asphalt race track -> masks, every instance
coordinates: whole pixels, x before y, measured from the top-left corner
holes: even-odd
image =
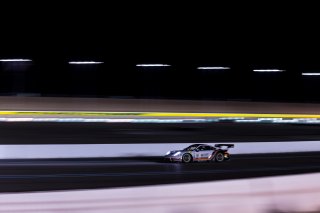
[[[302,124],[283,124],[261,123],[234,123],[230,122],[210,123],[193,123],[171,124],[146,124],[138,123],[134,124],[122,123],[73,123],[17,122],[0,122],[0,144],[117,144],[140,143],[184,143],[229,142],[290,141],[302,141],[320,140],[320,125]]]
[[[273,154],[255,155],[234,155],[231,161],[223,163],[194,163],[190,164],[172,163],[164,163],[161,157],[145,158],[101,158],[79,159],[22,160],[0,160],[0,192],[11,192],[34,191],[80,189],[106,188],[149,185],[233,179],[268,176],[320,172],[320,152],[310,153]],[[67,123],[1,122],[0,127],[0,144],[88,144],[147,143],[198,143],[226,141],[230,142],[269,141],[320,140],[320,125],[274,124],[269,123],[261,124],[221,122],[223,123],[161,124],[87,123]]]
[[[173,163],[166,163],[162,162],[162,158],[129,158],[118,159],[114,158],[96,159],[77,159],[37,160],[0,160],[0,192],[13,192],[32,191],[55,190],[107,188],[161,184],[178,183],[233,179],[282,175],[320,172],[320,153],[312,153],[270,154],[260,155],[234,155],[232,160],[224,163],[193,163],[189,164]]]

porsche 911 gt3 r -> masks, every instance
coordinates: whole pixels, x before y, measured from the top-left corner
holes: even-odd
[[[178,150],[172,151],[167,152],[164,158],[168,161],[173,162],[181,162],[186,163],[203,161],[207,161],[222,162],[230,159],[230,154],[228,153],[228,149],[234,147],[234,144],[215,144],[215,146],[212,146],[204,144],[194,144],[182,150]]]

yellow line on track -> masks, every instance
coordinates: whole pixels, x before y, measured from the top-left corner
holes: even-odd
[[[0,115],[12,115],[17,116],[21,115],[46,116],[52,115],[63,116],[118,116],[126,116],[149,117],[202,117],[231,118],[316,118],[314,119],[320,118],[320,114],[290,114],[278,113],[274,114],[262,113],[187,113],[165,112],[98,112],[76,111],[0,111]]]
[[[320,114],[280,114],[254,113],[145,113],[141,116],[160,117],[226,117],[226,118],[231,117],[235,117],[254,118],[320,118]]]

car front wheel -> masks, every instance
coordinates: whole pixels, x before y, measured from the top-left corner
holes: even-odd
[[[185,154],[182,156],[182,162],[184,163],[188,163],[192,162],[192,158],[191,154],[187,154],[189,153]]]

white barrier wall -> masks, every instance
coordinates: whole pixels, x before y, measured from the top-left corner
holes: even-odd
[[[69,145],[65,144],[59,145],[0,145],[0,159],[16,159],[39,158],[77,158],[100,157],[111,157],[134,156],[163,156],[168,150],[178,150],[186,147],[190,145],[190,143],[175,144],[169,143],[163,143],[161,144],[81,144]],[[230,154],[240,154],[263,153],[301,152],[314,151],[320,151],[320,141],[291,141],[287,142],[266,142],[234,143],[236,148],[230,149]],[[208,143],[214,146],[214,143]]]
[[[315,174],[277,177],[224,181],[209,182],[188,184],[183,184],[141,187],[132,187],[116,189],[96,190],[79,190],[60,192],[20,193],[0,194],[0,213],[6,213],[10,212],[19,213],[33,212],[50,213],[63,213],[67,212],[88,213],[122,213],[126,212],[153,213],[203,213],[222,212],[255,213],[282,212],[319,212],[320,204],[320,173]]]

